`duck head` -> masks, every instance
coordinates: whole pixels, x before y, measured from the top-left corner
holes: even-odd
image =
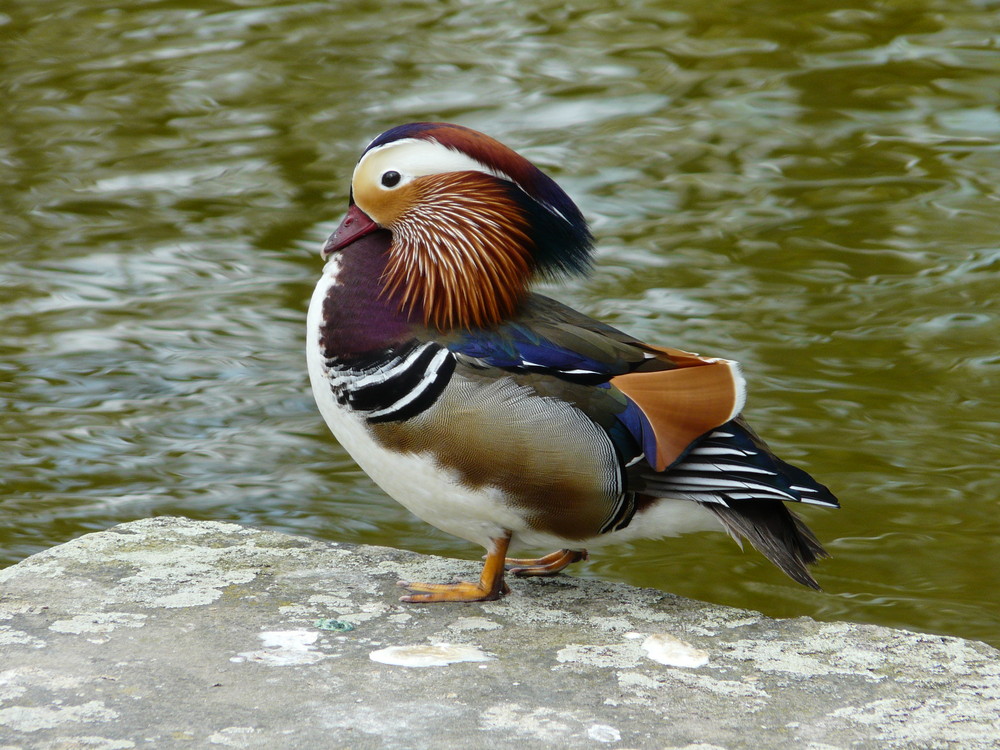
[[[353,172],[349,212],[323,248],[324,257],[349,249],[353,243],[380,228],[391,234],[382,282],[383,294],[398,300],[403,313],[421,315],[423,324],[440,329],[493,327],[514,313],[536,275],[549,277],[588,271],[593,241],[580,210],[555,182],[525,158],[485,134],[457,125],[441,123],[413,123],[388,130],[369,144]]]

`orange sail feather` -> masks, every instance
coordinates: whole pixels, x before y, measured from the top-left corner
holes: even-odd
[[[700,357],[682,350],[648,347],[660,354],[658,358],[674,363],[675,369],[630,373],[612,378],[610,382],[636,404],[650,423],[656,439],[656,455],[646,458],[657,471],[662,471],[672,464],[694,440],[738,415],[745,403],[745,383],[737,363],[730,360]]]

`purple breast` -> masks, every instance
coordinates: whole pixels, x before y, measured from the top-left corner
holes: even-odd
[[[379,230],[363,237],[339,251],[340,266],[335,285],[330,288],[323,304],[323,324],[320,341],[325,359],[339,359],[385,347],[406,338],[411,326],[404,314],[400,312],[399,301],[385,294],[382,283],[391,237],[389,231]]]

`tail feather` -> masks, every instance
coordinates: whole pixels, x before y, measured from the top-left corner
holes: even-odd
[[[782,503],[750,500],[729,500],[727,505],[716,503],[706,503],[702,506],[712,511],[732,536],[738,541],[744,538],[756,549],[795,581],[817,590],[821,588],[806,567],[829,555],[810,529]]]
[[[806,472],[779,459],[740,417],[714,430],[693,443],[681,458],[665,471],[653,473],[639,466],[633,469],[633,480],[647,495],[690,500],[713,512],[737,543],[745,539],[794,580],[815,589],[821,588],[807,570],[807,566],[828,555],[809,528],[786,507],[786,503],[793,502],[839,508],[836,497]]]

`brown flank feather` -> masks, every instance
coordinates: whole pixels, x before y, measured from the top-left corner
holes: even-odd
[[[399,298],[404,311],[422,310],[424,324],[441,330],[495,326],[513,313],[527,292],[527,286],[533,272],[532,259],[533,247],[526,218],[495,178],[478,172],[459,172],[427,176],[414,182],[415,200],[392,225],[393,241],[383,279],[385,293]]]

